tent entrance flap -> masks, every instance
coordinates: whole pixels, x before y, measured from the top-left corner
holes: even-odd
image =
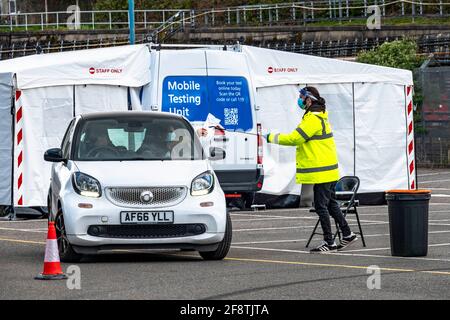
[[[20,137],[20,141],[16,140],[14,147],[14,173],[15,177],[13,182],[14,194],[14,206],[45,206],[47,202],[47,194],[49,189],[51,169],[51,164],[43,160],[43,154],[47,149],[59,147],[68,126],[73,117],[82,114],[97,112],[128,111],[128,88],[123,86],[109,85],[68,85],[66,86],[44,87],[21,90],[20,98],[16,102],[16,110],[21,110],[16,122],[15,135]],[[139,110],[138,99],[132,106]],[[134,97],[138,91],[133,92]]]
[[[18,206],[45,206],[47,202],[47,196],[50,178],[51,164],[43,161],[43,154],[47,149],[60,146],[62,138],[70,121],[73,117],[73,86],[58,86],[21,90],[20,98],[16,100],[16,112],[15,133],[17,137],[14,147],[14,170],[15,174],[14,185],[14,204]]]

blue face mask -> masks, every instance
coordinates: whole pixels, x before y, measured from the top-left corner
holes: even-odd
[[[306,106],[302,98],[298,98],[298,105],[303,111],[306,107]]]

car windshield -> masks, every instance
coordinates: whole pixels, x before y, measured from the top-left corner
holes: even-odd
[[[171,117],[151,117],[150,116],[123,116],[112,118],[86,119],[82,122],[74,140],[74,159],[81,161],[121,161],[144,160],[198,160],[203,159],[203,150],[191,126],[184,120]]]

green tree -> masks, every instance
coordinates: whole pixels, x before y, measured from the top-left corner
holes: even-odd
[[[360,53],[357,58],[358,62],[403,69],[412,70],[420,66],[423,60],[417,54],[418,47],[415,41],[411,40],[398,40],[391,42],[387,42],[369,51],[365,51]]]
[[[127,10],[128,8],[128,0],[97,0],[94,5],[94,10]]]
[[[417,54],[418,47],[415,41],[411,40],[396,40],[398,41],[386,42],[378,47],[371,50],[359,53],[357,59],[358,62],[372,64],[389,67],[405,69],[413,71],[423,63],[424,59]],[[420,80],[417,77],[418,73],[414,71],[414,102],[416,106],[414,114],[416,133],[424,133],[425,131],[421,124],[421,114],[423,98]]]

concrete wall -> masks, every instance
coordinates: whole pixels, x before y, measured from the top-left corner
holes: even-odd
[[[365,27],[359,26],[337,27],[305,27],[297,26],[293,27],[285,26],[276,26],[261,28],[220,28],[198,29],[189,30],[183,35],[178,35],[177,38],[192,41],[198,41],[201,39],[209,39],[215,41],[226,41],[243,38],[244,39],[250,39],[254,41],[265,41],[294,39],[298,42],[305,41],[313,41],[317,42],[324,41],[333,41],[360,38],[358,39],[372,38],[401,37],[405,36],[414,37],[450,32],[450,26],[441,25],[443,26],[399,26],[385,27],[380,30],[370,30]]]
[[[399,26],[385,27],[380,30],[369,30],[365,27],[361,26],[333,27],[276,26],[263,27],[219,28],[207,28],[187,29],[183,32],[177,34],[172,38],[176,42],[186,43],[193,42],[206,42],[210,41],[221,42],[233,42],[242,39],[246,42],[255,41],[260,42],[278,40],[293,40],[297,42],[307,41],[333,41],[351,39],[379,38],[382,39],[387,37],[391,38],[407,36],[410,37],[419,37],[423,35],[434,35],[442,33],[446,34],[450,32],[450,26],[446,25],[438,25],[436,26]],[[57,31],[49,30],[45,31],[0,33],[0,44],[9,44],[14,42],[35,41],[43,42],[64,40],[69,41],[80,41],[102,39],[111,39],[115,38],[122,39],[128,37],[128,30],[124,29],[118,30],[101,30]],[[149,30],[136,30],[136,39],[139,40],[149,33]]]

